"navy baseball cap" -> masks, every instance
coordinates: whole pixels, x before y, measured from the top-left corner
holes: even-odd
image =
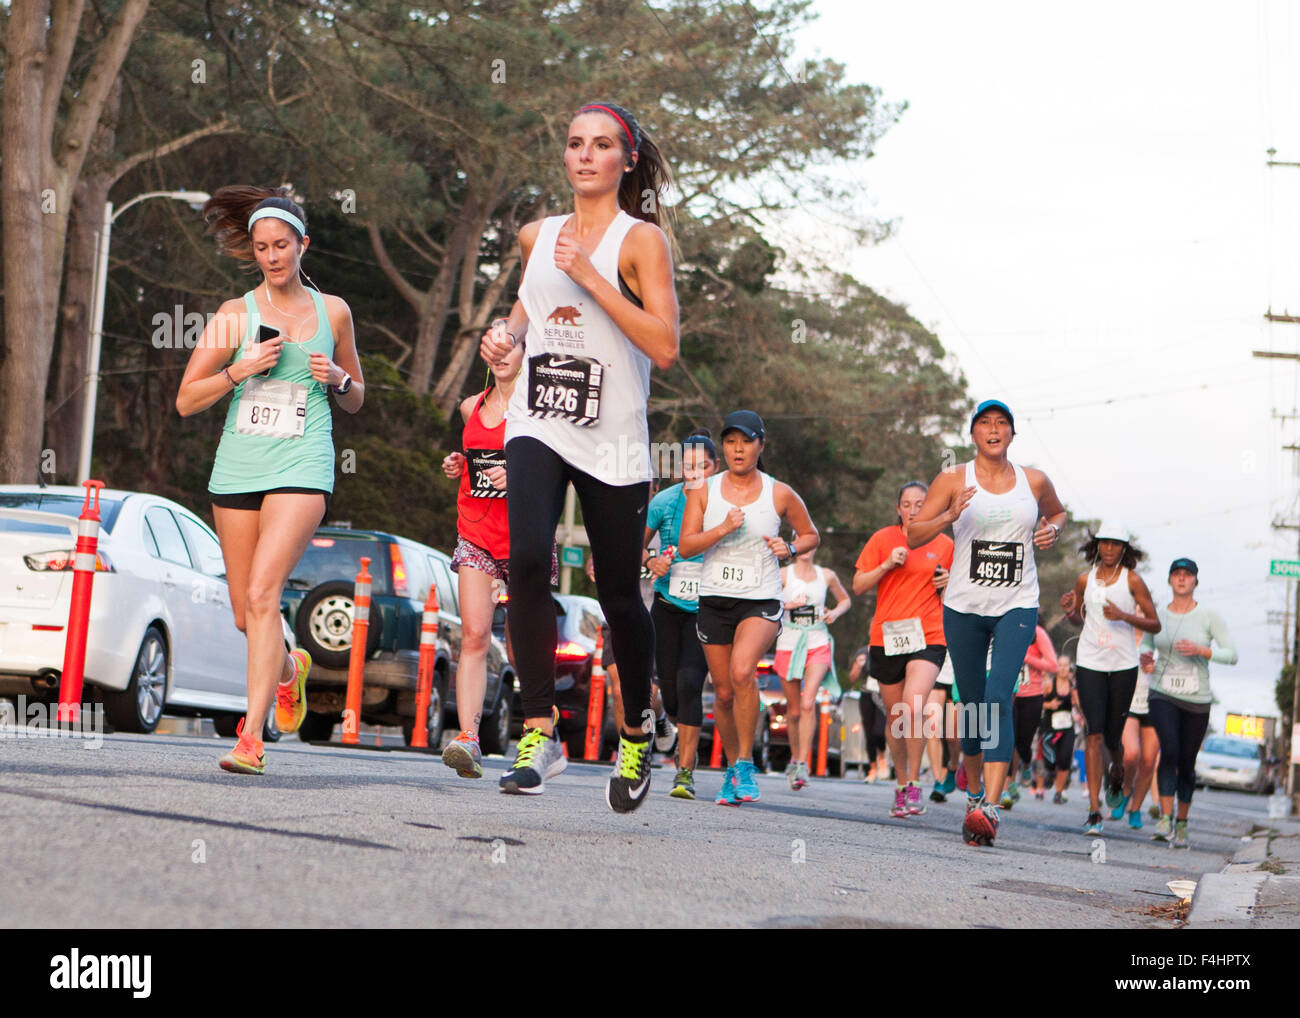
[[[723,437],[731,430],[738,430],[748,438],[752,439],[765,437],[765,429],[762,419],[755,412],[747,410],[738,410],[729,414],[723,422],[721,433]]]
[[[1195,561],[1189,558],[1183,557],[1174,560],[1171,564],[1169,570],[1170,575],[1175,571],[1180,569],[1184,569],[1190,572],[1193,576],[1198,576],[1198,567]]]
[[[1009,407],[1003,401],[995,399],[989,399],[980,403],[975,410],[971,418],[970,425],[972,430],[976,421],[983,413],[994,408],[1002,410],[1006,415],[1011,425],[1013,435],[1015,431],[1014,417]]]

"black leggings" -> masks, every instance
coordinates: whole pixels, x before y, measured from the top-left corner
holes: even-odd
[[[656,595],[650,610],[655,634],[657,668],[665,711],[678,723],[698,727],[703,724],[702,689],[709,669],[696,631],[696,613],[680,609]]]
[[[1041,741],[1045,770],[1068,774],[1072,767],[1075,735],[1073,727],[1062,730],[1053,729],[1049,727],[1042,728]]]
[[[1015,744],[1022,768],[1033,765],[1033,740],[1041,722],[1042,714],[1043,695],[1013,697],[1013,715]]]
[[[1158,790],[1161,797],[1172,797],[1176,794],[1179,802],[1190,804],[1195,786],[1195,761],[1209,725],[1209,713],[1195,713],[1164,697],[1151,696],[1149,700],[1149,716],[1156,731],[1160,747],[1160,756],[1157,771]]]
[[[1081,666],[1075,668],[1080,709],[1085,716],[1087,736],[1102,735],[1104,743],[1116,761],[1123,762],[1122,735],[1126,717],[1136,687],[1137,667],[1109,672],[1098,671]]]
[[[552,549],[568,482],[573,483],[581,507],[595,567],[598,597],[612,633],[626,720],[630,727],[639,727],[650,702],[650,662],[654,637],[651,619],[641,598],[639,583],[649,482],[623,486],[606,484],[571,466],[541,441],[528,437],[516,437],[506,444],[510,554],[508,624],[520,682],[520,698],[525,717],[550,717],[554,703],[557,632],[550,584]]]

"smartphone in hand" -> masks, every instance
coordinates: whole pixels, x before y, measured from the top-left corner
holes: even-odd
[[[258,343],[264,343],[274,339],[281,335],[280,331],[274,328],[264,324],[260,324],[258,330]],[[268,377],[272,369],[268,368],[259,374],[263,377]]]

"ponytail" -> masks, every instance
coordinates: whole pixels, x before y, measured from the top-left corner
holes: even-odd
[[[207,233],[215,237],[219,253],[233,257],[247,265],[255,266],[256,258],[253,251],[249,219],[254,212],[263,208],[276,209],[296,217],[306,230],[307,218],[301,206],[293,200],[290,188],[283,186],[267,188],[250,185],[233,185],[218,188],[205,203],[202,210],[203,219],[208,223]],[[299,275],[306,283],[319,290],[299,265]],[[286,220],[300,242],[306,234]]]

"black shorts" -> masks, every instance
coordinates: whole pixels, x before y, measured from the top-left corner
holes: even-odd
[[[703,645],[729,645],[733,643],[737,625],[746,618],[756,617],[777,623],[779,628],[784,611],[781,601],[775,598],[759,600],[710,596],[699,597],[699,607],[696,623],[698,638]]]
[[[265,495],[275,493],[323,494],[325,501],[325,509],[322,519],[328,514],[332,493],[321,489],[298,487],[278,487],[261,491],[221,494],[209,492],[211,504],[222,508],[249,511],[260,511]]]
[[[945,645],[928,645],[924,648],[910,654],[886,656],[884,646],[870,646],[869,651],[869,674],[882,685],[892,685],[902,682],[905,677],[907,663],[912,660],[921,660],[930,662],[941,669],[947,654]],[[950,683],[946,688],[951,689]]]
[[[1149,713],[1137,713],[1130,711],[1125,714],[1126,718],[1132,718],[1138,721],[1141,727],[1146,728],[1153,728],[1154,725],[1150,718]]]
[[[1075,672],[1079,703],[1086,722],[1086,732],[1089,737],[1101,735],[1105,744],[1114,754],[1122,749],[1122,730],[1135,690],[1137,679],[1137,666],[1121,670],[1106,672],[1098,671],[1082,666],[1076,666]]]

